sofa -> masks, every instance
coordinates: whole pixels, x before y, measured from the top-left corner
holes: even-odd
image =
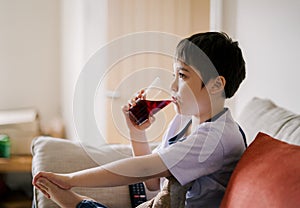
[[[246,135],[248,146],[232,175],[222,202],[221,207],[239,208],[242,207],[300,207],[300,116],[284,108],[278,106],[270,100],[259,98],[253,98],[246,105],[237,119],[240,125],[243,129]],[[120,144],[106,145],[99,149],[89,148],[84,148],[78,143],[70,140],[47,137],[38,137],[32,143],[32,153],[33,157],[32,168],[32,174],[34,175],[39,171],[48,171],[64,173],[85,169],[110,162],[119,159],[131,156],[131,150],[129,145]],[[131,208],[128,186],[119,186],[121,187],[103,188],[74,188],[74,191],[91,197],[112,208]],[[52,201],[44,197],[40,191],[34,189],[34,198],[33,203],[36,208],[47,207],[58,207]],[[152,192],[146,190],[149,199],[157,194],[157,192]],[[157,144],[152,144],[153,149]]]

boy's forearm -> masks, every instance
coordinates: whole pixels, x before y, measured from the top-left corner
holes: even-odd
[[[151,156],[148,158],[141,158],[139,157],[126,159],[114,162],[106,165],[77,172],[69,174],[70,179],[69,182],[72,187],[106,187],[126,185],[143,181],[147,180],[151,178],[168,176],[169,174],[164,165],[164,164]]]
[[[70,185],[73,187],[110,187],[124,185],[130,184],[132,180],[133,181],[132,183],[137,180],[137,178],[129,177],[114,173],[100,166],[95,168],[80,171],[70,174]]]
[[[131,134],[131,141],[132,151],[134,156],[138,156],[147,155],[152,153],[151,149],[147,140],[146,133],[137,135]],[[154,178],[152,179],[151,179],[144,181],[147,188],[152,191],[158,190],[160,187],[160,182],[159,178]],[[140,137],[137,139],[135,138]]]

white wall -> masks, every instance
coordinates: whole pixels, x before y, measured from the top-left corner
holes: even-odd
[[[76,129],[74,124],[73,109],[73,99],[76,83],[81,71],[89,59],[100,47],[106,43],[106,28],[107,4],[106,0],[99,1],[97,0],[63,0],[61,3],[61,13],[62,23],[61,28],[62,50],[61,74],[62,96],[62,107],[63,117],[65,124],[67,137],[71,139],[76,139],[77,137]],[[84,114],[84,106],[82,106],[82,111]]]
[[[59,4],[59,0],[28,0],[24,1],[14,0],[0,0],[0,97],[0,109],[8,109],[26,107],[35,107],[39,110],[42,121],[49,120],[57,116],[60,112],[60,40],[59,27],[60,21]]]
[[[25,1],[13,0],[0,0],[0,109],[34,106],[40,110],[42,120],[48,120],[58,116],[62,111],[67,125],[67,132],[69,137],[76,137],[73,123],[72,106],[74,87],[78,76],[84,64],[93,53],[104,44],[106,39],[104,30],[106,21],[105,17],[106,1],[88,0],[29,0]],[[254,96],[273,99],[278,105],[283,106],[295,112],[300,113],[300,102],[298,90],[298,77],[300,76],[298,60],[300,60],[300,27],[298,21],[300,17],[300,1],[296,0],[283,1],[279,0],[221,0],[223,7],[222,29],[240,42],[247,64],[247,77],[232,103],[236,114],[238,114],[247,101]],[[84,24],[87,19],[90,24]]]
[[[62,48],[61,52],[62,56],[61,65],[61,83],[62,89],[61,93],[62,107],[62,113],[63,119],[65,124],[67,137],[75,138],[76,136],[75,128],[73,120],[73,116],[72,112],[73,110],[72,106],[74,90],[76,83],[78,77],[83,66],[83,21],[82,17],[83,15],[83,11],[82,7],[81,0],[76,0],[72,1],[68,0],[62,0],[61,3],[61,40]]]
[[[279,0],[228,0],[223,2],[223,30],[239,41],[242,48],[246,62],[247,77],[236,96],[234,103],[235,113],[238,114],[246,103],[248,101],[255,96],[272,99],[277,104],[300,114],[299,82],[300,72],[299,59],[300,61],[300,26],[299,22],[300,16],[300,1],[296,0],[289,0],[285,1]]]

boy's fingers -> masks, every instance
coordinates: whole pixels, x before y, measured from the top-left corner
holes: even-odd
[[[124,113],[128,112],[129,108],[129,106],[128,105],[124,105],[122,108],[123,112],[126,112]]]
[[[149,115],[149,121],[151,124],[155,122],[155,118],[152,114],[150,117]]]
[[[137,101],[134,97],[131,101],[131,105],[134,106],[135,106]]]
[[[130,99],[132,100],[128,100],[128,106],[129,108],[135,105],[136,101],[135,102],[135,98]]]

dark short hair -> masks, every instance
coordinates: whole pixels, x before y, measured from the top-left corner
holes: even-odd
[[[214,32],[208,32],[204,33],[195,34],[187,38],[182,40],[177,46],[176,51],[175,58],[182,61],[188,65],[192,66],[200,71],[203,81],[205,85],[209,80],[218,76],[223,76],[226,81],[224,92],[225,90],[225,97],[229,98],[233,96],[239,87],[241,83],[245,78],[245,61],[244,61],[241,49],[239,47],[238,42],[234,42],[228,35],[224,33]]]

